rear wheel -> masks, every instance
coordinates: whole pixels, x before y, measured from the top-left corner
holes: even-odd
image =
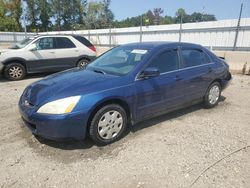
[[[97,111],[92,120],[91,123],[89,131],[90,136],[97,144],[102,145],[106,145],[114,142],[121,138],[124,133],[126,129],[127,123],[127,116],[125,110],[120,106],[115,104],[111,104],[111,105],[104,106],[104,107]]]
[[[77,64],[77,67],[82,68],[84,68],[88,63],[89,65],[90,61],[86,59],[84,59],[80,60]]]
[[[211,84],[208,89],[205,96],[204,100],[204,104],[206,108],[211,108],[217,105],[219,101],[219,99],[221,95],[221,85],[217,82],[215,82]]]
[[[24,66],[22,64],[18,63],[12,63],[8,65],[7,65],[5,69],[4,70],[4,76],[8,79],[14,81],[23,79],[26,75],[26,70]]]

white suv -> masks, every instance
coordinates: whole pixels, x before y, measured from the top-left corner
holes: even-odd
[[[48,35],[44,36],[36,36],[31,38],[27,38],[11,47],[10,49],[0,51],[0,71],[7,79],[12,80],[19,80],[24,78],[26,74],[32,73],[51,72],[61,71],[67,69],[75,67],[80,67],[84,66],[93,60],[96,56],[96,49],[87,39],[82,36],[78,35]]]

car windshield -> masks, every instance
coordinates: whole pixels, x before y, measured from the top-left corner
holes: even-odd
[[[28,45],[31,41],[33,41],[34,38],[26,38],[24,39],[20,42],[13,45],[13,47],[12,45],[10,49],[19,49],[23,48]]]
[[[121,46],[119,47],[113,48],[113,49],[107,52],[98,58],[86,67],[87,70],[91,70],[99,73],[106,74],[112,74],[120,76],[128,74],[129,72],[133,70],[136,65],[141,62],[150,49],[140,48],[131,47],[125,46]]]

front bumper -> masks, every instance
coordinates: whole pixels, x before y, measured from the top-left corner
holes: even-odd
[[[61,140],[70,139],[81,140],[85,138],[86,134],[87,120],[83,117],[85,117],[85,115],[81,113],[72,113],[64,115],[48,115],[40,114],[36,113],[36,111],[35,107],[26,106],[21,102],[19,102],[19,110],[23,120],[24,120],[25,125],[31,130],[33,134],[38,135],[47,139],[54,140]]]

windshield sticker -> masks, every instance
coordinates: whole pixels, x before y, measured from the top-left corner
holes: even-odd
[[[149,51],[141,49],[140,49],[133,49],[135,50],[131,51],[131,53],[140,54],[145,54]]]

